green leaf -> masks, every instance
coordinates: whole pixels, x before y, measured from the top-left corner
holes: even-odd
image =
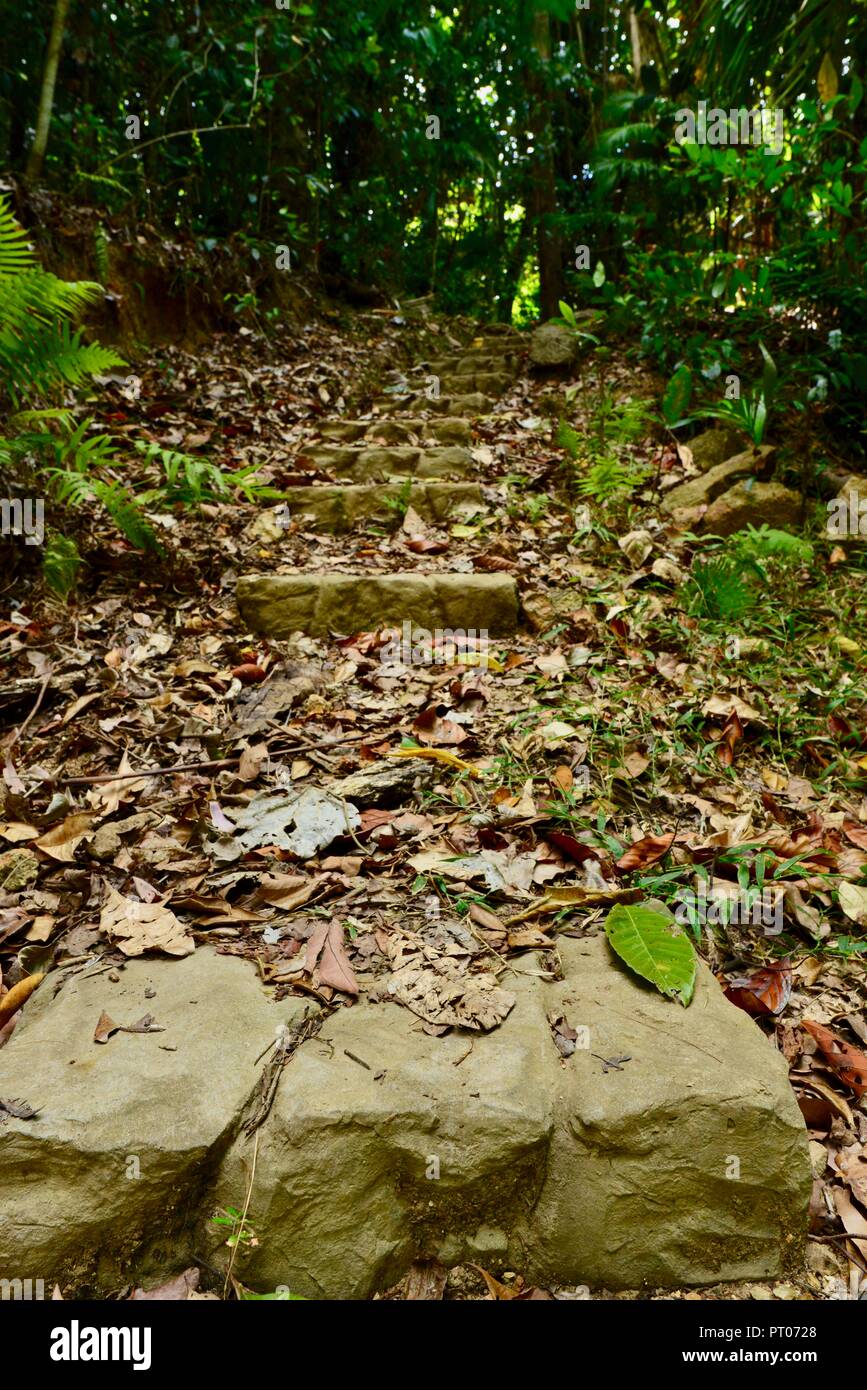
[[[692,371],[686,364],[682,364],[675,372],[669,382],[663,400],[663,415],[666,423],[673,425],[682,418],[688,406],[692,393],[693,382]]]
[[[603,263],[600,260],[595,267],[592,279],[593,286],[600,289],[606,282],[606,275]]]
[[[694,992],[697,963],[693,948],[686,935],[673,932],[674,918],[669,914],[641,904],[631,905],[617,904],[610,911],[605,923],[605,931],[612,948],[630,968],[643,978],[650,981],[665,995],[678,999],[685,1006],[689,1005]]]
[[[778,380],[778,372],[773,358],[760,340],[759,346],[764,362],[761,394],[766,402],[771,402],[775,393]]]
[[[575,327],[576,321],[574,312],[570,306],[562,300],[558,302],[561,315],[570,326]]]

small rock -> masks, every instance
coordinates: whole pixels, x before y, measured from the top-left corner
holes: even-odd
[[[27,849],[15,849],[0,856],[0,891],[11,893],[20,891],[37,880],[39,869],[39,859]]]
[[[726,428],[706,430],[687,442],[684,447],[689,449],[694,466],[704,472],[738,454],[742,449],[743,437],[733,430]]]
[[[729,536],[749,525],[759,527],[763,524],[782,529],[800,524],[802,513],[802,498],[798,493],[778,483],[742,482],[731,488],[716,499],[704,514],[701,525],[704,532],[721,536]]]
[[[534,330],[531,336],[530,347],[530,363],[537,367],[569,367],[575,362],[578,352],[579,340],[574,332],[566,326],[548,322]]]
[[[342,779],[330,788],[331,793],[340,799],[362,804],[372,804],[386,809],[400,804],[410,797],[416,786],[430,786],[436,779],[438,771],[434,763],[421,759],[414,758],[404,760],[378,761]]]

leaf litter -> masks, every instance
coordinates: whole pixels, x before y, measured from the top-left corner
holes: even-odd
[[[661,521],[649,490],[634,499],[641,524],[610,526],[615,539],[576,537],[568,502],[552,496],[545,510],[524,509],[508,478],[547,479],[556,426],[542,402],[547,387],[519,378],[482,438],[488,509],[484,526],[371,528],[363,538],[308,533],[297,522],[251,537],[252,506],[221,501],[172,516],[173,598],[116,539],[105,541],[105,577],[72,611],[43,611],[36,595],[16,594],[1,641],[18,694],[3,712],[10,730],[22,726],[48,673],[43,702],[5,757],[0,854],[0,1003],[34,967],[32,951],[47,946],[51,971],[154,952],[182,957],[202,942],[257,962],[267,989],[310,995],[327,1008],[349,1007],[360,997],[409,1009],[427,1031],[495,1029],[511,1011],[507,959],[515,951],[549,952],[559,932],[598,932],[608,911],[702,882],[780,886],[784,922],[779,936],[735,920],[686,937],[787,1059],[812,1139],[827,1155],[817,1179],[813,1234],[862,1241],[850,1212],[866,1213],[863,1173],[867,1127],[863,1105],[864,929],[867,922],[867,732],[856,692],[861,656],[829,637],[823,602],[846,611],[846,566],[828,566],[821,597],[799,596],[804,639],[778,663],[756,654],[727,662],[717,635],[688,612],[678,589],[692,562],[691,541]],[[392,569],[515,572],[530,628],[471,663],[384,664],[388,629],[277,643],[240,632],[231,594],[239,571],[267,567]],[[417,356],[420,340],[379,317],[361,314],[346,333],[328,324],[330,403],[321,401],[317,365],[297,344],[277,363],[256,343],[221,342],[207,350],[207,373],[222,391],[204,405],[222,467],[255,463],[276,487],[291,477],[323,420],[365,403],[367,360]],[[129,434],[187,438],[202,434],[195,391],[203,360],[171,348],[172,391],[156,356],[135,366],[143,384],[141,403],[129,405]],[[641,394],[627,366],[611,366],[610,389]],[[17,1008],[0,1030],[1,1045],[21,1014]],[[652,439],[633,448],[655,458]]]

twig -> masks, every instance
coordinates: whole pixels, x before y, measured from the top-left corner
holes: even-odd
[[[34,705],[29,714],[22,724],[18,727],[8,745],[10,750],[23,735],[28,726],[37,713],[40,707],[53,673],[53,668],[48,671],[41,685]]]
[[[244,1229],[251,1198],[257,1159],[259,1140],[259,1133],[257,1130],[255,1138],[252,1166],[243,1211],[225,1278],[223,1296],[225,1300],[236,1256]]]
[[[109,159],[99,166],[96,171],[97,174],[149,146],[186,135],[196,135],[224,130],[251,129],[249,121],[241,123],[231,123],[202,127],[192,127],[177,131],[166,133],[143,142],[136,142],[132,148]]]
[[[148,777],[163,776],[183,771],[208,771],[229,769],[239,763],[243,755],[239,753],[225,759],[191,763],[181,763],[168,766],[147,768],[129,772],[125,774],[111,773],[71,778],[51,778],[52,782],[65,786],[83,786]],[[371,735],[362,734],[350,736],[319,745],[324,749],[341,746],[362,741]],[[279,750],[275,750],[273,756],[299,752],[316,745],[309,741],[291,745]]]

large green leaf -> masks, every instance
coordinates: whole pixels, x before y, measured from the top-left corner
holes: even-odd
[[[662,409],[664,418],[668,425],[676,425],[683,417],[691,399],[693,382],[692,371],[686,364],[682,364],[675,372],[669,382],[664,396]]]
[[[642,904],[631,905],[617,904],[610,911],[605,923],[605,931],[612,948],[637,974],[651,982],[663,993],[680,1001],[685,1007],[690,1003],[694,991],[697,963],[693,948],[687,936],[677,932],[674,918],[666,911],[661,911]]]

